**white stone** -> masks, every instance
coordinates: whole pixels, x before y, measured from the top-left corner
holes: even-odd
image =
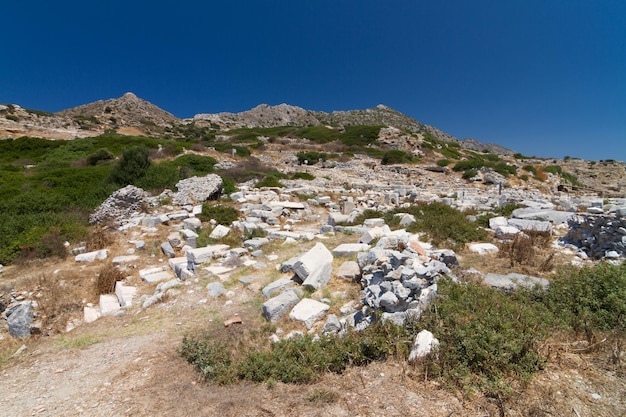
[[[277,322],[280,318],[286,314],[288,310],[299,302],[299,298],[297,294],[294,290],[287,290],[279,295],[268,300],[263,304],[262,308],[264,317],[269,321],[273,323]]]
[[[414,345],[411,350],[409,358],[409,362],[413,362],[418,359],[422,358],[428,355],[435,349],[439,346],[439,342],[430,331],[426,330],[422,330],[416,337]]]
[[[92,262],[96,260],[102,260],[107,258],[108,256],[108,250],[104,249],[105,250],[100,250],[76,255],[75,260],[77,262]]]
[[[212,239],[220,239],[226,236],[230,232],[230,228],[226,226],[221,225],[217,225],[213,230],[210,235],[209,237]]]
[[[370,245],[362,243],[346,243],[340,245],[335,248],[332,252],[334,256],[351,256],[356,254],[360,252],[366,252],[370,249]]]
[[[291,320],[304,322],[308,330],[311,329],[314,323],[324,317],[330,306],[315,300],[307,298],[305,298],[298,303],[291,311],[289,316]]]
[[[480,255],[484,255],[490,253],[497,253],[499,250],[497,246],[493,244],[489,243],[475,243],[469,245],[469,250]]]
[[[489,227],[494,230],[498,227],[503,226],[508,226],[508,219],[502,216],[497,216],[499,217],[494,217],[489,219]]]
[[[84,317],[83,319],[85,323],[90,323],[94,321],[95,321],[101,317],[100,310],[101,309],[91,306],[85,306],[84,309]]]
[[[187,251],[186,255],[188,260],[194,264],[199,265],[208,262],[217,254],[221,254],[225,251],[230,248],[228,245],[222,245],[219,244],[215,245],[211,245],[206,247],[193,249]]]
[[[294,271],[303,281],[315,270],[327,264],[332,264],[333,256],[323,243],[318,243],[307,252],[298,258],[298,261],[294,262],[293,269]]]
[[[115,291],[118,301],[121,307],[127,307],[132,305],[132,302],[137,292],[137,288],[133,286],[129,286],[123,285],[121,281],[116,282]]]
[[[511,239],[515,237],[520,231],[517,227],[511,226],[498,226],[495,230],[495,234],[497,238],[502,239]]]
[[[118,300],[117,296],[108,294],[100,295],[100,301],[99,303],[101,316],[111,315],[119,311],[121,307]]]
[[[115,265],[117,265],[125,263],[133,262],[139,259],[139,256],[135,255],[127,255],[125,256],[117,256],[113,258],[112,263]]]

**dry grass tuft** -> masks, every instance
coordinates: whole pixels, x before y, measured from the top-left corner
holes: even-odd
[[[37,298],[38,308],[42,322],[42,333],[49,334],[64,331],[66,325],[69,319],[73,316],[77,316],[82,313],[83,305],[82,300],[89,300],[93,299],[93,287],[92,281],[83,279],[64,279],[60,276],[48,274],[38,276],[36,283],[36,289],[41,296]]]
[[[108,247],[113,243],[113,239],[108,232],[106,227],[94,227],[87,240],[86,245],[87,251],[94,251],[103,249]]]
[[[518,266],[524,267],[530,271],[534,271],[545,272],[551,270],[554,266],[554,251],[550,250],[551,234],[546,232],[531,231],[517,234],[513,240],[505,241],[501,242],[499,246],[500,251],[499,254],[500,257],[508,258],[511,268]]]
[[[96,283],[96,295],[109,294],[113,293],[115,289],[116,282],[124,279],[125,277],[113,264],[108,264],[103,267],[99,271]]]

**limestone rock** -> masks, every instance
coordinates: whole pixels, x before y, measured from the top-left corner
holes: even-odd
[[[330,306],[315,300],[306,298],[298,302],[291,311],[289,316],[291,320],[304,322],[307,328],[311,329],[314,323],[322,318],[330,308]]]
[[[7,318],[8,329],[11,336],[18,338],[22,338],[29,337],[31,334],[30,327],[33,319],[32,312],[32,306],[31,302],[24,302],[26,303],[19,304],[10,308],[5,311]]]
[[[262,305],[263,316],[272,323],[276,322],[286,314],[291,307],[295,306],[299,302],[299,298],[296,292],[292,290],[287,290],[279,295],[268,300]]]
[[[204,177],[193,177],[184,179],[175,184],[178,191],[173,198],[173,203],[177,205],[182,205],[199,203],[211,199],[215,198],[222,192],[222,181],[221,177],[215,174],[209,174]]]
[[[439,342],[430,331],[426,330],[421,330],[416,337],[414,345],[411,350],[409,357],[409,362],[413,362],[424,357],[428,355],[435,349],[439,347]]]

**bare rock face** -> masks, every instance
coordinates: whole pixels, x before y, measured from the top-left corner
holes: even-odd
[[[101,224],[110,221],[120,221],[129,217],[136,212],[142,212],[151,195],[142,189],[132,185],[127,186],[118,190],[109,196],[90,216],[89,221],[93,224]]]

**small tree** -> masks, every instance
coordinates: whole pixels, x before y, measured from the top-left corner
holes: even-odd
[[[142,145],[124,150],[121,158],[111,173],[110,181],[118,185],[123,186],[131,184],[145,175],[150,165],[150,161],[148,149]]]

